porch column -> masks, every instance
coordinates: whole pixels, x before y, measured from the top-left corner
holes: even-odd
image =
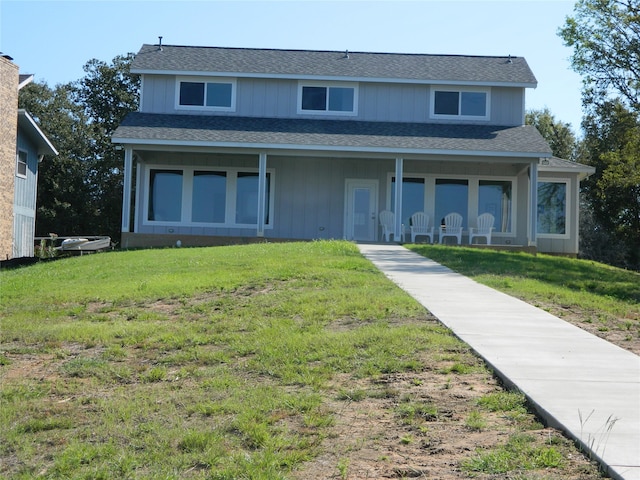
[[[265,217],[266,195],[266,178],[267,156],[266,152],[261,152],[259,155],[258,198],[257,225],[257,237],[264,237],[264,228],[266,219]]]
[[[537,246],[537,211],[538,197],[537,193],[538,183],[538,161],[536,160],[531,163],[529,171],[530,189],[529,221],[530,221],[529,227],[528,246]]]
[[[122,223],[121,228],[121,232],[129,232],[130,228],[131,193],[132,175],[133,151],[132,147],[126,147],[124,153],[123,189]]]
[[[395,160],[395,211],[394,241],[398,241],[398,239],[402,239],[403,232],[402,231],[402,209],[403,187],[403,158],[397,157]]]

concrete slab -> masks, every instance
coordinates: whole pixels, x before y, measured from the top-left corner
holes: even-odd
[[[441,265],[395,244],[359,245],[361,252],[389,278],[412,296],[481,356],[505,382],[521,390],[547,423],[560,429],[579,442],[592,457],[599,460],[613,479],[640,480],[640,357],[601,339],[540,309],[460,275]]]

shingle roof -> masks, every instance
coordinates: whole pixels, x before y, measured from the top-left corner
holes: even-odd
[[[354,52],[324,51],[204,47],[163,45],[162,50],[156,45],[144,44],[132,63],[132,71],[136,73],[169,72],[173,73],[206,74],[221,73],[230,75],[297,78],[329,78],[357,80],[375,80],[482,85],[509,85],[525,87],[536,87],[537,81],[523,57],[443,55]]]
[[[534,126],[505,127],[478,125],[422,124],[416,123],[260,118],[221,116],[152,114],[134,112],[128,115],[113,134],[113,143],[180,145],[200,146],[269,148],[346,151],[414,153],[436,153],[536,157],[549,157],[552,151]]]

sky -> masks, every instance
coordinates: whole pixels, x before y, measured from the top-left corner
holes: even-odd
[[[83,66],[93,58],[110,63],[115,56],[137,52],[144,43],[157,43],[160,35],[164,44],[231,47],[333,50],[343,51],[514,56],[525,57],[538,81],[538,88],[527,90],[526,109],[548,108],[557,121],[569,123],[577,135],[582,117],[581,102],[581,77],[570,69],[571,49],[564,46],[557,32],[573,12],[575,1],[551,0],[409,0],[252,0],[219,1],[215,0],[71,0],[0,0],[0,51],[11,56],[20,67],[20,73],[34,73],[35,80],[52,86],[77,80],[84,76]]]

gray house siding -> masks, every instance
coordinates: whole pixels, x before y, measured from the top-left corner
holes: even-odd
[[[274,193],[270,226],[265,229],[265,237],[277,239],[315,239],[344,238],[345,182],[349,179],[376,180],[379,186],[377,204],[378,212],[390,208],[390,181],[394,174],[395,160],[388,158],[356,158],[268,155],[267,169],[273,173],[271,188]],[[470,158],[460,158],[455,163],[436,156],[419,160],[405,161],[404,177],[426,176],[425,212],[429,214],[436,227],[440,220],[434,218],[436,178],[469,179],[469,204],[466,210],[460,212],[464,218],[465,231],[474,226],[478,211],[477,198],[477,183],[479,179],[501,178],[512,181],[516,195],[513,201],[512,231],[507,233],[494,233],[494,241],[503,244],[524,245],[527,241],[528,175],[522,164],[513,164],[517,159],[506,159],[503,163],[485,164]],[[181,166],[226,167],[257,169],[257,155],[231,155],[180,153],[140,152],[144,162],[139,171],[158,166],[177,167]],[[149,190],[143,181],[139,189],[140,195],[136,202],[138,222],[133,230],[137,233],[150,234],[194,235],[236,237],[256,237],[256,228],[197,227],[182,225],[151,225],[144,221],[144,197]]]
[[[175,109],[176,95],[176,77],[169,75],[143,75],[143,93],[140,111],[147,113],[190,114],[282,118],[311,118],[374,121],[401,122],[460,123],[461,119],[454,122],[429,118],[430,104],[430,90],[435,87],[423,84],[392,84],[360,82],[358,88],[358,115],[346,117],[342,116],[297,114],[298,80],[241,78],[237,79],[236,108],[234,112],[209,112],[202,110]],[[524,89],[511,87],[492,87],[491,92],[491,101],[490,105],[491,117],[489,121],[462,121],[466,123],[477,123],[499,125],[522,125],[524,117],[523,105]]]
[[[34,256],[35,217],[38,158],[36,146],[18,131],[17,148],[27,153],[27,167],[26,178],[16,175],[15,181],[14,198],[14,233],[13,258],[28,257]]]

